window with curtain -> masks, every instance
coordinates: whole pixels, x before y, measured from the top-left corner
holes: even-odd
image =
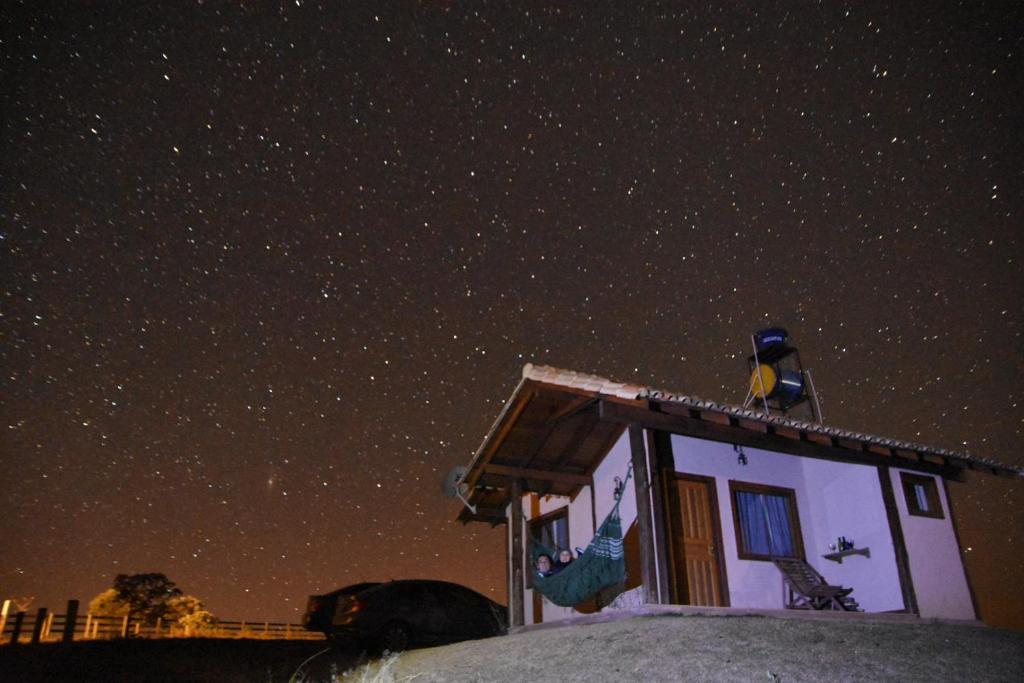
[[[537,520],[531,521],[531,530],[533,534],[541,543],[550,548],[569,549],[568,522],[567,510],[564,508],[557,511],[551,516],[545,516]]]
[[[741,559],[768,560],[775,557],[804,558],[794,490],[733,481],[729,481],[732,495],[738,554]]]

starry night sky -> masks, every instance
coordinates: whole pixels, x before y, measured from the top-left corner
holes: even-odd
[[[1021,14],[1017,3],[749,3],[669,3],[405,3],[25,2],[0,5],[2,141],[0,152],[0,328],[3,512],[0,516],[0,596],[35,595],[34,608],[93,598],[118,574],[160,570],[224,618],[298,620],[307,595],[361,580],[416,577],[456,580],[504,602],[504,528],[454,523],[459,506],[440,494],[442,474],[470,459],[529,360],[737,404],[746,392],[749,333],[773,323],[787,327],[821,395],[827,424],[962,451],[1024,467],[1021,193]],[[974,474],[952,488],[967,563],[984,615],[994,623],[1024,627],[1024,537],[1024,482]]]

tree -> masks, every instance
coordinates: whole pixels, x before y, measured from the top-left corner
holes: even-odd
[[[130,609],[130,605],[119,597],[118,593],[114,588],[110,588],[99,594],[90,601],[89,606],[89,612],[95,616],[105,616],[122,617],[128,614]]]
[[[212,613],[207,610],[201,600],[192,595],[183,595],[171,599],[168,603],[168,618],[176,620],[178,624],[184,628],[186,636],[196,635],[213,628],[216,624],[217,620]]]
[[[182,595],[182,591],[162,573],[145,573],[130,575],[120,574],[115,578],[113,588],[119,600],[127,605],[129,617],[141,619],[148,623],[155,623],[157,619],[167,618],[169,609],[169,601]]]
[[[197,597],[190,595],[181,595],[170,599],[167,603],[168,611],[167,617],[170,619],[179,620],[183,617],[205,609],[204,603]]]
[[[119,575],[115,578],[114,587],[99,594],[90,603],[90,612],[97,616],[127,616],[153,624],[159,619],[169,622],[176,622],[185,629],[186,635],[193,635],[212,628],[218,623],[216,617],[206,609],[202,601],[195,596],[183,594],[163,573],[148,573],[150,574]]]

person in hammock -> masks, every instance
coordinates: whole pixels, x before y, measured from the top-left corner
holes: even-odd
[[[553,575],[558,573],[565,569],[573,560],[572,551],[562,549],[557,554],[557,558],[552,565],[549,575]]]
[[[551,557],[546,554],[541,554],[537,557],[536,564],[537,574],[542,577],[547,577],[552,575],[555,571]]]
[[[558,554],[558,558],[553,571],[561,571],[570,565],[574,560],[572,551],[563,548]]]

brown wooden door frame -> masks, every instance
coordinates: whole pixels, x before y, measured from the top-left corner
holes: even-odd
[[[677,567],[677,555],[675,545],[676,531],[681,523],[681,506],[676,481],[683,480],[707,485],[713,537],[721,601],[724,607],[730,606],[728,583],[722,543],[721,519],[719,511],[716,481],[714,477],[678,472],[670,472],[666,471],[663,478],[664,492],[668,504],[665,508],[665,524],[667,532],[668,560],[671,573],[671,594],[673,604],[682,604],[678,589],[679,581],[686,581],[685,567]]]

